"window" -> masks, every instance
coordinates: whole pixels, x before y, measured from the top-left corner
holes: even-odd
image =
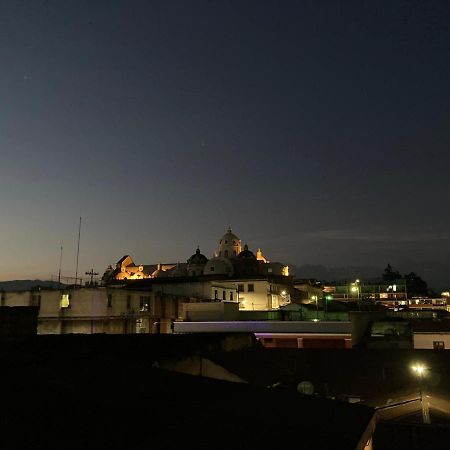
[[[433,348],[437,350],[441,350],[445,349],[445,345],[444,341],[433,341]]]
[[[244,292],[244,284],[238,284],[238,292]]]
[[[214,272],[215,269],[214,266],[211,266],[210,269],[211,272]]]
[[[228,257],[228,250],[225,250],[224,255],[226,257]]]
[[[141,296],[140,299],[140,311],[147,311],[149,310],[150,298],[149,296]]]
[[[216,290],[214,290],[214,299],[216,299],[217,301],[218,297],[218,291]]]
[[[107,306],[108,308],[112,307],[112,294],[108,294],[107,297]]]
[[[226,291],[223,291],[222,294],[222,299],[225,300],[226,300]]]
[[[61,295],[60,304],[60,308],[69,308],[70,306],[70,295],[68,294],[63,294]]]
[[[128,310],[131,309],[131,295],[127,295],[127,299],[126,306]]]
[[[233,291],[231,291],[230,294],[229,298],[231,302],[232,301],[234,300],[233,295]]]
[[[248,288],[247,291],[250,292],[254,292],[254,284],[248,284]]]

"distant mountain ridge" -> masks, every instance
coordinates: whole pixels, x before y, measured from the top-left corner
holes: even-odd
[[[14,280],[10,281],[0,281],[0,290],[7,291],[26,291],[35,288],[40,287],[50,289],[58,289],[60,285],[58,282],[47,280],[49,281],[37,280]]]

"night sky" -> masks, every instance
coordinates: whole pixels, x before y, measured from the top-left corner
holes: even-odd
[[[79,273],[93,268],[101,273],[125,254],[131,254],[137,263],[184,262],[198,246],[210,257],[228,224],[253,251],[260,246],[269,258],[297,266],[297,275],[314,276],[314,265],[332,268],[355,267],[363,274],[379,271],[389,262],[403,273],[415,270],[437,288],[450,287],[450,203],[449,199],[450,89],[450,3],[446,1],[184,1],[2,0],[0,4],[0,279],[49,277],[58,273],[60,244],[64,246],[62,274],[74,276],[79,216],[83,217]]]

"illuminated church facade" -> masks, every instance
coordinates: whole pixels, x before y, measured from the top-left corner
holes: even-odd
[[[149,264],[136,264],[130,256],[126,255],[119,260],[114,267],[109,267],[102,278],[107,286],[133,286],[140,285],[176,295],[181,295],[194,298],[201,301],[222,301],[239,303],[239,310],[273,310],[290,303],[290,295],[292,287],[292,279],[289,275],[289,269],[287,265],[277,262],[270,262],[259,248],[255,255],[246,245],[242,246],[241,239],[235,234],[230,227],[218,242],[218,247],[212,258],[208,259],[199,248],[183,263]]]

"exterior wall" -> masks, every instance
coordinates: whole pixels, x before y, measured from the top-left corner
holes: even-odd
[[[145,332],[161,333],[170,333],[172,328],[172,321],[181,317],[183,313],[183,304],[188,298],[148,291],[135,291],[113,288],[84,288],[67,291],[51,290],[16,292],[3,292],[2,297],[4,306],[39,306],[38,327],[38,334],[101,333],[108,333],[115,334]],[[62,305],[62,295],[67,295],[66,303]]]
[[[281,306],[290,302],[290,295],[287,287],[281,284],[271,283],[267,280],[249,280],[238,281],[234,281],[237,291],[240,285],[244,285],[244,291],[239,290],[239,302],[241,310],[264,310],[277,309]],[[253,285],[253,291],[249,291],[249,285]]]
[[[191,303],[183,305],[183,320],[192,321],[215,321],[238,320],[239,317],[238,304],[230,302],[214,302],[208,303],[203,302],[199,303]]]
[[[434,349],[434,342],[444,342],[444,349],[450,349],[450,333],[414,333],[413,336],[414,349]]]
[[[16,292],[12,291],[10,292],[2,292],[1,299],[1,306],[31,306],[31,291],[26,291]]]

